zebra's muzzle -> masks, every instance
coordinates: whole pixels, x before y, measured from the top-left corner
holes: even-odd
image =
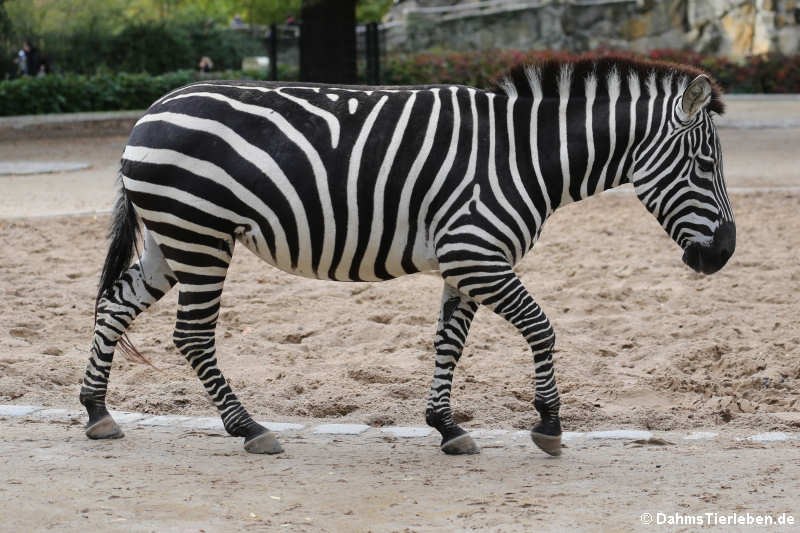
[[[704,246],[698,243],[690,244],[685,250],[683,256],[683,262],[697,272],[707,274],[713,274],[722,268],[733,254],[735,249],[736,235],[735,223],[726,221],[718,226],[714,233],[712,243],[708,246]]]

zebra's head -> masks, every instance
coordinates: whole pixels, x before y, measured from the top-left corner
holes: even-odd
[[[722,268],[734,252],[736,237],[735,223],[723,175],[722,154],[716,129],[710,114],[713,110],[721,113],[722,106],[718,99],[719,95],[708,76],[700,75],[687,84],[688,78],[677,80],[670,76],[662,80],[665,97],[662,105],[656,105],[655,114],[662,113],[660,128],[635,162],[631,178],[638,197],[676,243],[684,250],[683,262],[696,271],[711,274]],[[656,82],[652,77],[649,84],[655,90]],[[657,117],[652,115],[654,125]]]

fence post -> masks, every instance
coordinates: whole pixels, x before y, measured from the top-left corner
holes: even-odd
[[[377,22],[371,22],[366,24],[365,31],[365,43],[367,83],[371,85],[380,85],[380,58],[379,31]]]
[[[278,57],[277,46],[278,42],[277,29],[277,24],[270,24],[269,47],[270,77],[270,81],[278,81]]]

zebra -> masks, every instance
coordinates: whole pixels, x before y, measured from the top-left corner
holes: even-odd
[[[275,436],[247,413],[218,367],[214,336],[227,269],[237,241],[271,265],[294,275],[333,281],[381,281],[421,271],[439,271],[444,285],[434,344],[434,371],[425,411],[425,422],[442,434],[440,449],[447,454],[479,453],[473,438],[454,421],[450,403],[453,376],[475,314],[481,304],[508,321],[526,339],[532,352],[535,386],[533,406],[540,418],[531,431],[532,442],[549,455],[561,454],[560,398],[554,375],[555,334],[548,318],[512,269],[535,244],[545,221],[559,207],[626,183],[683,251],[683,261],[695,271],[710,274],[722,268],[735,250],[735,221],[724,181],[721,150],[712,115],[724,112],[721,90],[708,75],[692,67],[624,58],[588,56],[515,67],[488,89],[451,85],[377,87],[208,80],[184,86],[158,99],[135,125],[121,159],[119,194],[112,215],[109,246],[96,298],[94,336],[79,399],[90,415],[85,434],[94,440],[124,436],[106,408],[105,398],[115,345],[131,358],[144,359],[124,334],[136,316],[178,285],[178,310],[173,342],[195,371],[218,410],[227,433],[243,438],[247,452],[274,454],[283,450]],[[144,251],[133,261],[139,238]]]

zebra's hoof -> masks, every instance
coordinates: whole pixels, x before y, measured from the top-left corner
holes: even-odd
[[[444,453],[453,455],[470,454],[480,454],[480,448],[475,443],[469,434],[465,433],[452,439],[441,445],[441,449]]]
[[[85,432],[86,436],[91,439],[115,439],[125,437],[123,432],[110,415],[106,415],[98,421],[90,425],[88,423]]]
[[[562,452],[561,449],[561,435],[553,436],[534,431],[531,431],[531,437],[534,443],[544,452],[552,456],[560,456]]]
[[[257,454],[276,454],[281,453],[284,451],[274,434],[269,431],[264,431],[264,432],[245,441],[244,448],[247,452]]]

